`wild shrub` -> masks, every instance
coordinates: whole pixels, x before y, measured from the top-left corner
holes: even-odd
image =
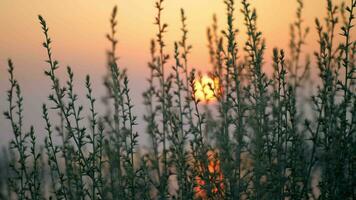
[[[9,199],[225,199],[356,199],[356,106],[355,83],[356,43],[353,37],[355,0],[337,5],[331,0],[327,0],[326,17],[324,22],[316,18],[315,23],[319,47],[314,54],[315,62],[308,56],[303,60],[303,48],[310,29],[303,24],[303,0],[297,0],[296,19],[291,25],[289,55],[282,49],[273,48],[272,76],[266,74],[265,54],[267,50],[263,34],[258,28],[257,12],[247,0],[241,0],[240,4],[233,0],[223,0],[226,7],[226,28],[220,31],[216,16],[207,31],[208,47],[212,69],[209,74],[210,82],[203,83],[204,77],[189,64],[190,53],[194,50],[189,40],[189,19],[184,10],[180,9],[181,21],[181,37],[174,42],[174,52],[168,53],[164,36],[169,29],[162,16],[165,0],[157,0],[155,22],[157,33],[151,41],[148,86],[143,95],[143,103],[146,109],[143,117],[146,129],[142,132],[136,132],[137,114],[133,113],[133,106],[126,69],[121,66],[116,53],[118,40],[117,7],[113,9],[110,20],[111,31],[106,35],[110,45],[107,55],[107,72],[104,83],[107,91],[101,102],[107,109],[103,114],[97,111],[97,101],[89,74],[85,78],[86,102],[80,102],[74,86],[75,77],[71,67],[67,67],[67,80],[60,80],[56,73],[61,64],[54,58],[49,28],[43,16],[38,17],[44,36],[43,46],[47,55],[45,75],[51,84],[47,102],[42,105],[43,130],[24,130],[23,99],[19,82],[15,78],[13,61],[8,59],[9,88],[7,95],[8,109],[3,113],[11,125],[13,136],[2,160],[8,167],[1,165],[0,198]],[[308,96],[304,86],[310,78],[311,68],[317,68],[320,82],[314,93]],[[241,45],[237,41],[240,34],[236,25],[238,20],[244,20],[247,38]],[[147,134],[149,149],[143,149],[138,140],[139,134]],[[35,137],[38,133],[45,134],[44,144]],[[313,109],[305,113],[305,105],[309,105]],[[214,98],[209,103],[207,90]],[[243,18],[236,18],[239,9]],[[88,121],[83,120],[86,114],[90,116]],[[306,98],[299,98],[300,93]],[[197,92],[203,93],[201,98]]]

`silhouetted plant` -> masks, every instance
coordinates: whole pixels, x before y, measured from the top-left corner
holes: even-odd
[[[189,60],[193,46],[189,45],[187,16],[182,8],[180,12],[182,36],[173,44],[174,50],[172,60],[167,52],[165,36],[168,25],[163,22],[164,0],[157,0],[155,4],[157,11],[155,22],[157,29],[156,37],[151,40],[148,87],[143,94],[143,101],[146,111],[143,117],[146,127],[146,131],[138,132],[134,129],[138,122],[135,112],[126,69],[120,66],[117,52],[117,6],[113,9],[110,19],[110,32],[106,35],[111,47],[107,53],[107,73],[103,80],[107,92],[101,103],[107,108],[104,113],[99,113],[90,76],[85,77],[85,103],[81,102],[75,90],[75,76],[71,68],[67,66],[67,81],[62,83],[57,75],[59,64],[54,58],[52,52],[52,42],[47,24],[42,16],[38,17],[45,37],[43,45],[47,55],[45,75],[49,78],[51,86],[49,101],[42,106],[42,117],[44,121],[44,144],[39,143],[32,125],[28,132],[24,131],[23,100],[20,86],[14,75],[13,61],[8,60],[9,88],[7,95],[8,108],[4,113],[12,128],[13,137],[2,161],[8,164],[8,168],[2,166],[0,185],[0,199],[180,199],[355,199],[356,161],[356,107],[355,82],[356,43],[352,35],[356,0],[350,0],[349,4],[342,3],[340,8],[331,0],[327,0],[327,15],[323,24],[319,19],[315,20],[319,47],[315,52],[315,64],[308,57],[302,59],[309,29],[303,22],[304,1],[297,0],[296,20],[291,24],[291,37],[288,58],[284,50],[273,49],[272,77],[266,74],[265,41],[257,26],[257,12],[247,0],[241,0],[240,8],[247,31],[247,40],[239,44],[237,27],[236,0],[223,0],[226,7],[226,28],[220,32],[215,14],[211,26],[207,30],[209,56],[212,67],[209,76],[213,81],[203,86],[203,75],[190,66]],[[309,77],[310,69],[315,65],[318,69],[320,82],[316,92],[309,97],[311,101],[299,98],[300,94],[308,96],[304,87]],[[198,97],[198,84],[212,92],[215,99],[209,102]],[[138,142],[140,133],[149,135],[148,149],[143,149]],[[312,110],[305,113],[305,105],[311,106]],[[88,115],[88,121],[84,121],[84,115]],[[339,14],[342,20],[339,24]],[[206,99],[208,95],[203,91]]]

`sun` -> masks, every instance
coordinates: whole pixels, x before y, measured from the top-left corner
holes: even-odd
[[[202,102],[212,102],[216,101],[220,93],[220,86],[219,79],[216,77],[212,77],[208,75],[204,75],[202,76],[197,78],[194,83],[195,95],[195,100],[198,100]]]

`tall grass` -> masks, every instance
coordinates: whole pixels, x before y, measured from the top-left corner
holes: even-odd
[[[133,106],[126,69],[120,66],[117,54],[117,6],[113,9],[110,20],[111,29],[107,36],[110,47],[107,53],[107,74],[104,82],[107,92],[101,102],[106,108],[106,112],[100,114],[96,108],[98,104],[89,74],[85,78],[86,102],[79,101],[74,83],[75,77],[71,67],[67,67],[67,81],[60,80],[56,73],[60,66],[53,56],[52,42],[48,25],[42,16],[38,17],[44,36],[43,46],[47,55],[45,75],[51,84],[47,102],[42,105],[44,129],[35,131],[33,127],[24,131],[23,101],[20,84],[15,78],[13,61],[8,60],[9,87],[7,94],[8,109],[4,113],[12,128],[13,138],[4,154],[8,158],[3,160],[8,164],[0,182],[0,199],[7,199],[235,199],[356,199],[356,131],[355,58],[356,44],[353,37],[355,0],[337,5],[331,0],[327,0],[326,17],[324,22],[316,18],[315,23],[319,47],[314,54],[316,63],[306,55],[305,62],[303,48],[310,29],[303,24],[303,0],[297,0],[296,19],[291,25],[289,56],[283,49],[273,48],[272,66],[273,72],[270,77],[266,73],[265,54],[267,50],[263,34],[258,28],[257,12],[247,0],[242,0],[240,4],[232,0],[223,1],[226,7],[226,29],[220,31],[215,15],[212,26],[207,29],[208,47],[212,69],[209,76],[216,82],[203,86],[213,92],[215,99],[210,103],[198,96],[198,86],[204,78],[189,63],[190,53],[193,49],[189,40],[189,19],[184,10],[180,9],[181,21],[181,36],[174,44],[174,51],[170,55],[166,47],[165,35],[169,28],[163,18],[165,0],[157,0],[155,5],[157,13],[154,19],[158,34],[151,40],[151,59],[148,64],[150,72],[147,89],[143,94],[145,132],[136,132],[137,114],[133,113]],[[309,96],[304,87],[310,78],[311,68],[317,68],[320,82],[314,93]],[[236,25],[238,20],[244,20],[247,38],[241,45],[237,42],[240,35]],[[147,133],[149,149],[141,149],[138,136]],[[44,144],[36,139],[36,133],[45,134]],[[305,105],[309,105],[313,109],[305,113]],[[237,18],[238,9],[242,13],[243,19]],[[88,121],[83,120],[89,114]]]

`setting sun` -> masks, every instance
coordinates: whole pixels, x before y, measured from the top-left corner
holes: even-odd
[[[201,101],[206,102],[210,102],[215,101],[220,92],[220,86],[219,79],[216,77],[212,77],[207,75],[203,75],[203,76],[197,78],[195,81],[194,88],[195,86],[195,99]]]

